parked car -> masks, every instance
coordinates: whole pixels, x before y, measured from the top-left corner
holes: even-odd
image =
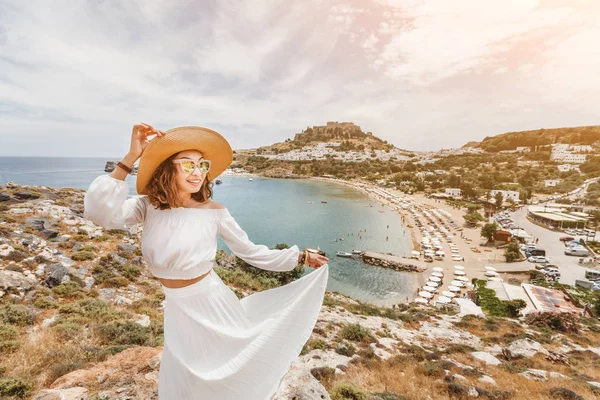
[[[563,242],[572,241],[576,239],[572,236],[564,236],[559,239],[559,240]]]
[[[589,255],[589,252],[585,247],[581,246],[569,246],[565,248],[564,254],[574,256],[582,256],[584,257]]]
[[[600,279],[600,271],[588,269],[588,270],[585,271],[585,278],[591,281],[599,281]]]
[[[539,271],[545,275],[550,276],[556,278],[560,278],[560,274],[561,275],[558,269],[557,268],[553,268],[549,267],[551,268],[544,268]]]
[[[529,262],[536,263],[546,263],[549,261],[543,256],[532,256],[527,259]]]

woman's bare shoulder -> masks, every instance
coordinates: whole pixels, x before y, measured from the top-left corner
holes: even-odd
[[[226,207],[222,204],[218,202],[214,201],[211,200],[206,206],[206,208],[215,209],[225,209]]]

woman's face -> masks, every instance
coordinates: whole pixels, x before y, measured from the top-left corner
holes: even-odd
[[[195,168],[193,172],[189,173],[185,173],[182,169],[181,165],[175,162],[176,172],[175,178],[176,180],[178,189],[183,192],[190,193],[194,193],[199,191],[205,178],[206,178],[207,173],[201,172],[199,168]],[[190,159],[197,163],[201,159],[203,158],[203,154],[199,151],[195,150],[186,150],[177,154],[174,159]]]

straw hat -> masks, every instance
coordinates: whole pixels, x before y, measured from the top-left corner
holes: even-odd
[[[204,158],[211,161],[211,168],[208,174],[209,179],[213,180],[223,172],[231,163],[233,159],[233,152],[231,146],[223,136],[216,132],[207,128],[195,126],[185,126],[167,130],[165,135],[161,137],[156,137],[150,141],[141,156],[138,168],[136,187],[138,194],[144,194],[147,186],[154,172],[161,163],[174,154],[178,153],[185,150],[197,150],[202,152]]]

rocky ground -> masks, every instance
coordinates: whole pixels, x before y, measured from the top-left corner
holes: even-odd
[[[50,189],[39,187],[0,187],[0,399],[155,399],[163,336],[162,291],[158,282],[152,278],[141,257],[139,229],[106,231],[83,218],[83,192],[75,189]],[[340,400],[443,399],[477,397],[492,399],[589,399],[600,397],[600,328],[594,320],[580,320],[568,329],[551,318],[545,324],[528,324],[522,319],[465,316],[424,306],[387,309],[370,306],[335,293],[327,293],[318,321],[311,337],[284,380],[275,399],[329,399]],[[220,253],[218,271],[240,298],[258,289],[261,281],[242,269],[234,257]]]

